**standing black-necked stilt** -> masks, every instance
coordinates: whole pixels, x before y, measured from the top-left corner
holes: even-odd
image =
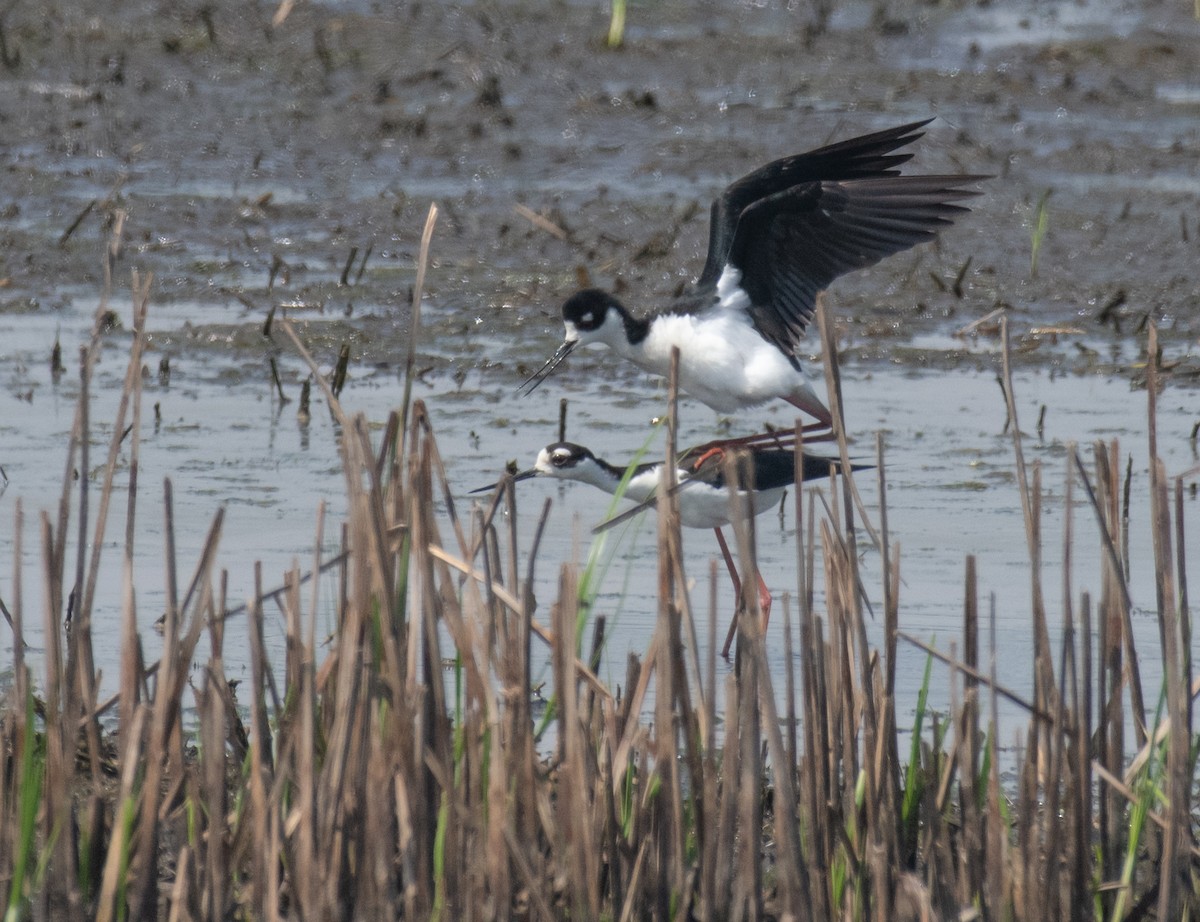
[[[514,475],[514,481],[543,476],[586,483],[615,495],[629,473],[622,496],[644,506],[653,505],[664,479],[664,462],[641,463],[630,469],[607,462],[582,445],[564,441],[549,444],[539,452],[533,468]],[[713,529],[734,586],[736,598],[741,598],[741,581],[721,528],[731,522],[730,492],[725,477],[722,452],[703,445],[702,449],[685,452],[678,457],[677,491],[680,522],[685,527]],[[752,489],[739,491],[739,495],[748,500],[753,514],[758,515],[778,504],[785,489],[795,483],[796,457],[793,450],[760,448],[749,453],[753,459]],[[802,481],[828,476],[832,466],[836,470],[840,464],[835,460],[803,454],[802,459]],[[769,618],[772,597],[760,573],[756,570],[760,606],[765,618]],[[736,615],[721,653],[728,655],[736,623]],[[493,489],[497,483],[471,491],[480,492]]]
[[[667,375],[673,346],[680,349],[679,387],[719,412],[732,413],[780,397],[816,419],[821,429],[831,425],[831,415],[806,378],[798,353],[799,342],[814,315],[817,295],[837,277],[929,240],[968,208],[951,203],[978,194],[960,187],[989,177],[968,175],[900,176],[898,167],[913,155],[890,153],[918,139],[930,118],[771,162],[730,185],[713,204],[706,264],[694,288],[657,311],[636,317],[610,293],[595,289],[580,290],[562,306],[566,338],[548,362],[522,385],[535,389],[579,344],[602,343],[649,372]]]

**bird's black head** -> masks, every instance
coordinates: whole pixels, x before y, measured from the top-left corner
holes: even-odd
[[[553,443],[540,450],[534,465],[531,469],[517,473],[512,473],[512,482],[517,482],[538,476],[549,476],[569,480],[588,480],[590,475],[603,466],[603,462],[598,461],[588,448],[566,441]],[[472,493],[479,493],[495,489],[500,483],[495,483],[470,491]]]
[[[612,295],[597,289],[585,289],[575,294],[564,303],[562,310],[564,325],[564,341],[550,359],[521,386],[528,394],[537,388],[576,347],[595,342],[615,346],[622,336],[629,342],[638,343],[646,335],[647,325],[632,318]]]
[[[563,477],[568,476],[570,471],[586,460],[594,460],[594,455],[588,448],[574,443],[566,442],[558,442],[547,446],[540,451],[534,468],[540,473]]]
[[[605,322],[611,309],[622,314],[620,305],[613,296],[599,289],[585,289],[572,296],[563,304],[562,313],[564,323],[569,324],[580,333],[587,333],[599,329]]]

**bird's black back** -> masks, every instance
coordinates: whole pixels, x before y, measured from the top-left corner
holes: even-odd
[[[764,449],[747,453],[753,464],[753,485],[755,490],[769,490],[787,486],[795,483],[795,452],[787,449]],[[687,479],[701,481],[719,489],[726,485],[723,453],[717,453],[705,459],[699,468],[689,470]],[[840,471],[840,462],[836,459],[804,454],[802,458],[802,480],[807,481],[828,477],[832,465],[836,473]],[[852,465],[852,470],[861,469],[862,465]],[[681,462],[686,467],[688,463],[685,457]]]

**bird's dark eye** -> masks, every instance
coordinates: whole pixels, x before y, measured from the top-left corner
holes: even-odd
[[[589,312],[580,317],[577,325],[581,328],[586,329],[591,329],[595,324],[595,316],[593,313]]]
[[[564,452],[555,452],[551,457],[551,462],[556,466],[563,466],[569,459],[569,454]]]

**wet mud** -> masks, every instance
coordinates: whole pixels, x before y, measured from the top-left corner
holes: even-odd
[[[1052,336],[1122,342],[1154,318],[1182,377],[1195,376],[1200,295],[1194,269],[1200,250],[1200,90],[1193,62],[1199,26],[1182,4],[986,3],[664,3],[633,4],[621,48],[604,47],[608,9],[604,3],[299,4],[276,24],[273,5],[232,3],[16,5],[4,13],[0,116],[6,160],[0,207],[4,257],[0,315],[62,309],[102,288],[105,236],[118,209],[126,213],[114,286],[123,289],[132,266],[156,273],[156,300],[189,302],[191,327],[211,325],[231,305],[247,308],[232,326],[254,327],[273,303],[317,324],[333,315],[358,333],[354,359],[378,364],[403,353],[417,239],[430,201],[442,207],[428,287],[431,327],[423,344],[439,373],[484,371],[501,385],[518,376],[528,343],[553,343],[559,305],[581,272],[650,306],[693,277],[702,261],[709,201],[726,182],[771,158],[904,121],[938,115],[909,170],[993,174],[969,216],[937,242],[835,283],[830,300],[846,341],[862,359],[922,364],[962,360],[953,349],[897,350],[919,334],[955,332],[1002,306],[1034,353]],[[1084,350],[1046,350],[1076,369],[1104,359]],[[195,346],[164,334],[159,349],[181,354]],[[249,351],[262,343],[231,334],[224,345]]]

